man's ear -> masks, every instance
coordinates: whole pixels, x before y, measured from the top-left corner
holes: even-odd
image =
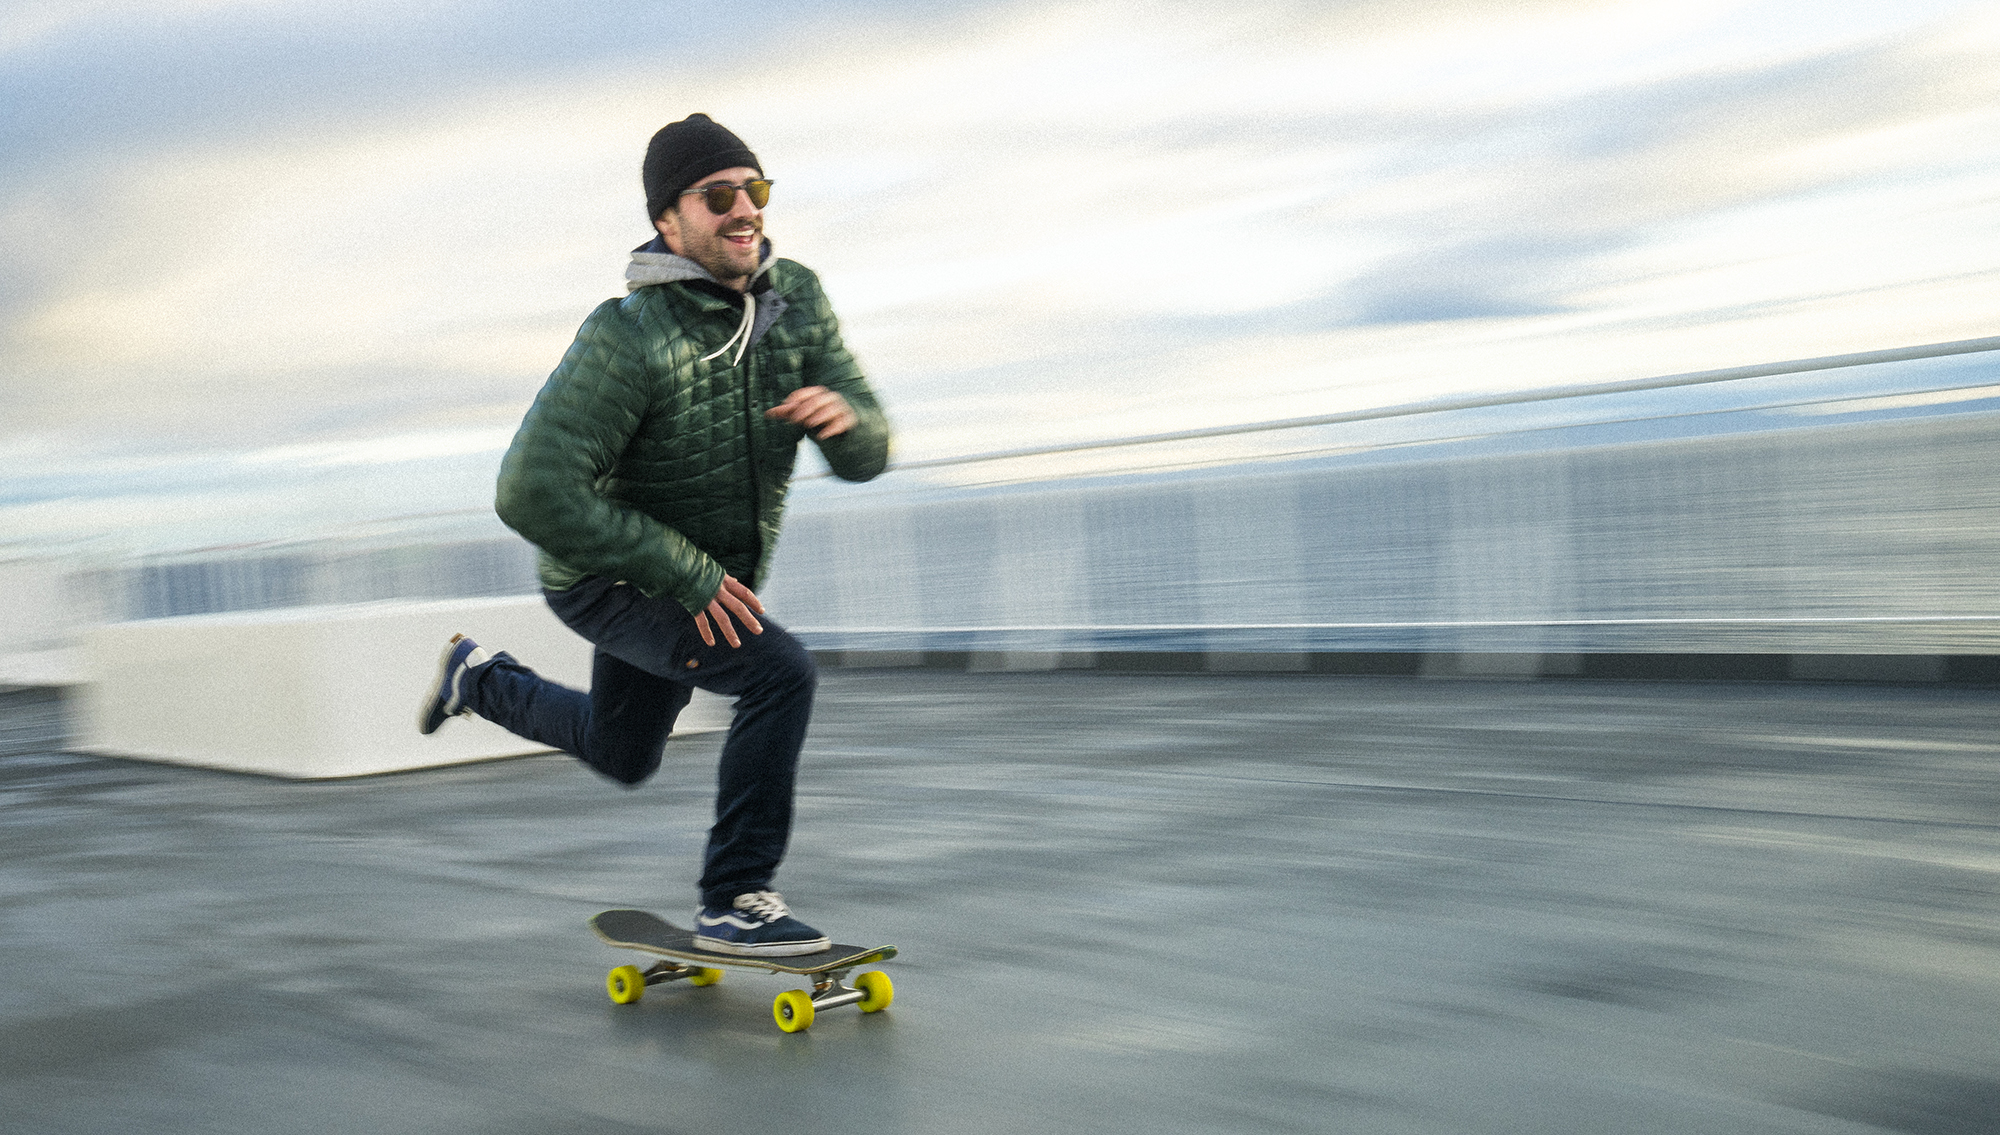
[[[679,217],[675,208],[670,207],[655,222],[656,229],[662,236],[670,251],[677,255],[682,253],[679,229]]]

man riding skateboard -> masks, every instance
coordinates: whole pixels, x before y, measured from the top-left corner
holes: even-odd
[[[658,235],[630,255],[626,296],[597,306],[528,412],[501,466],[495,508],[503,521],[538,547],[542,593],[557,617],[596,646],[588,694],[547,681],[504,652],[490,654],[462,635],[452,639],[421,712],[420,729],[430,734],[452,715],[471,713],[567,753],[622,784],[635,786],[656,771],[675,718],[697,687],[735,699],[735,713],[721,753],[715,817],[706,849],[695,935],[701,948],[732,954],[786,956],[826,949],[829,939],[793,916],[771,883],[790,837],[796,767],[811,711],[817,672],[805,647],[767,616],[756,594],[770,560],[799,443],[810,437],[837,477],[870,480],[887,466],[888,422],[848,350],[816,275],[794,261],[776,258],[762,230],[772,183],[742,140],[701,113],[662,128],[651,140],[642,169],[648,212]]]

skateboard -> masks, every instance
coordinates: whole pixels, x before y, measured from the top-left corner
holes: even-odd
[[[693,986],[707,986],[721,980],[724,974],[714,966],[731,966],[814,978],[814,990],[787,990],[777,996],[772,1011],[778,1027],[789,1034],[810,1028],[818,1011],[855,1003],[865,1014],[887,1009],[893,997],[893,985],[887,975],[879,971],[863,972],[850,987],[843,983],[850,969],[895,957],[899,951],[892,945],[868,948],[837,944],[815,953],[781,957],[724,954],[696,947],[693,932],[673,925],[646,911],[622,909],[600,912],[588,921],[595,933],[610,945],[660,955],[665,959],[643,970],[635,965],[621,965],[609,971],[605,984],[611,1000],[619,1005],[639,1002],[647,986],[685,979]]]

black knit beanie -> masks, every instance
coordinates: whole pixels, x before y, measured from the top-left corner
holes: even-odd
[[[650,220],[656,220],[674,205],[680,193],[705,176],[726,169],[741,166],[763,172],[757,158],[736,135],[700,112],[668,125],[652,136],[643,164],[642,177]]]

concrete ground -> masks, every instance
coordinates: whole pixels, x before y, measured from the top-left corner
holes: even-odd
[[[663,780],[624,792],[557,755],[350,782],[303,784],[58,754],[56,706],[36,693],[0,694],[0,1114],[20,1132],[935,1132],[1148,1131],[1973,1133],[2000,1130],[2000,701],[1992,691],[1849,686],[835,671],[825,674],[783,889],[804,915],[846,941],[897,942],[895,1006],[875,1016],[833,1009],[808,1034],[780,1034],[768,1006],[789,979],[737,970],[715,988],[665,987],[624,1008],[604,996],[605,969],[636,957],[598,943],[583,921],[603,907],[634,904],[686,916],[719,737],[675,742]]]

